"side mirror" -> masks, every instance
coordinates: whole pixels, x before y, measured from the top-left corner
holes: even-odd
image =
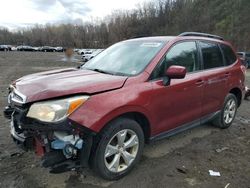
[[[171,66],[167,69],[165,71],[165,76],[163,80],[163,84],[165,85],[169,85],[172,78],[173,79],[181,79],[185,78],[186,74],[186,68],[182,66],[179,66],[173,65]]]
[[[172,66],[170,66],[167,70],[166,68],[165,74],[168,78],[173,79],[181,79],[185,78],[186,74],[186,68],[182,66],[178,66],[174,65]]]

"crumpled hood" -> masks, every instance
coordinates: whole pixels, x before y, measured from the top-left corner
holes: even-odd
[[[84,70],[73,68],[66,69],[62,69],[38,73],[25,76],[15,81],[13,84],[19,92],[26,96],[27,98],[26,102],[30,102],[52,98],[57,97],[81,93],[86,94],[91,94],[104,91],[117,89],[122,87],[127,78],[128,77],[117,76],[95,72],[90,70]]]

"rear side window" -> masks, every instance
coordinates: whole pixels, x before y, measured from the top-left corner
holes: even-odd
[[[221,44],[221,48],[223,52],[225,58],[226,64],[226,65],[230,65],[234,63],[237,59],[236,55],[235,54],[231,48],[232,47],[226,46],[228,45]]]
[[[220,67],[224,66],[223,59],[220,49],[218,45],[214,43],[205,42],[201,42],[199,43],[201,48],[202,52],[203,59],[204,69],[208,69],[213,68]]]

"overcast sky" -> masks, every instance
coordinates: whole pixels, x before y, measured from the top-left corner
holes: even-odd
[[[0,26],[8,28],[12,30],[21,27],[31,26],[35,24],[58,23],[80,23],[91,20],[91,17],[95,18],[97,17],[102,18],[109,14],[114,10],[121,9],[131,9],[135,8],[139,4],[150,0],[2,0],[0,8]]]

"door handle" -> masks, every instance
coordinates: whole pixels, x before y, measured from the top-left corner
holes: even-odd
[[[204,80],[197,80],[195,84],[198,86],[202,86],[205,82]]]
[[[230,76],[231,75],[228,71],[226,74],[225,72],[225,76],[226,78]]]

